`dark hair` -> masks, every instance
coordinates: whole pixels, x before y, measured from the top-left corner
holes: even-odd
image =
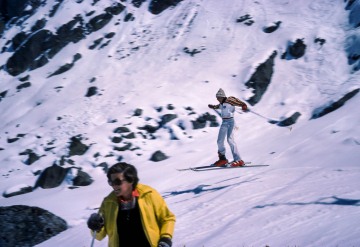
[[[139,180],[135,166],[132,165],[124,162],[119,162],[110,167],[107,173],[107,176],[108,180],[111,180],[111,174],[122,173],[124,177],[127,182],[132,183],[132,186],[133,190],[135,189],[139,181]]]

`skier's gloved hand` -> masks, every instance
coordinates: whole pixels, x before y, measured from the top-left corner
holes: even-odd
[[[172,245],[172,240],[170,238],[166,237],[161,237],[158,244],[158,247],[171,247]]]
[[[247,105],[245,104],[242,105],[242,109],[244,112],[248,112],[249,111]]]
[[[101,229],[104,225],[104,221],[103,217],[100,214],[96,213],[92,213],[87,222],[88,228],[89,228],[94,231],[100,231]]]
[[[215,109],[215,106],[210,104],[207,106],[212,109]]]

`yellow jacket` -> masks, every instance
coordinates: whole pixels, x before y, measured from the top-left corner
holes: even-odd
[[[138,184],[136,188],[139,193],[138,202],[140,210],[140,215],[144,231],[147,238],[152,247],[157,247],[160,237],[167,237],[172,238],[175,224],[175,215],[170,211],[161,195],[154,189],[146,185]],[[105,225],[96,235],[96,240],[102,240],[107,234],[109,239],[108,246],[111,247],[119,247],[119,241],[117,225],[118,205],[118,200],[114,192],[111,192],[103,201],[99,210],[99,213],[104,217]]]

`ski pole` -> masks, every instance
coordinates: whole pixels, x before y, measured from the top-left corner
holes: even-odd
[[[274,120],[260,114],[250,109],[248,109],[248,111],[264,119],[268,120],[267,122],[271,124],[277,124],[281,122],[280,120]],[[291,126],[282,126],[280,127],[285,127],[289,129],[291,132],[292,128]]]
[[[93,247],[94,246],[94,242],[96,235],[96,231],[94,231],[92,235],[92,237],[91,246],[89,247]]]
[[[268,120],[269,123],[274,124],[278,123],[280,121],[274,120],[273,120],[260,114],[256,112],[254,112],[254,111],[249,109],[249,113],[250,112],[254,114],[267,120]]]
[[[216,109],[212,109],[217,113],[217,115],[221,117],[221,115]]]

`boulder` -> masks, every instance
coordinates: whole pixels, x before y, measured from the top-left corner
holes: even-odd
[[[165,155],[162,151],[159,150],[154,153],[152,155],[150,159],[151,161],[156,162],[162,161],[168,158],[169,157]]]
[[[10,197],[19,195],[28,193],[33,191],[33,188],[34,187],[25,185],[21,185],[19,186],[14,191],[11,187],[10,191],[6,191],[3,193],[3,197],[8,198]]]
[[[126,127],[120,127],[116,128],[113,132],[114,133],[125,133],[130,132],[130,129]]]
[[[303,40],[301,39],[297,39],[295,43],[291,44],[288,48],[288,51],[291,56],[296,59],[300,58],[301,57],[305,54],[306,49],[306,45],[305,45]]]
[[[248,88],[252,88],[253,90],[254,95],[247,100],[249,104],[254,105],[259,102],[266,91],[271,81],[271,78],[274,72],[274,61],[277,54],[275,50],[270,57],[263,63],[259,65],[254,73],[251,77],[245,84]]]
[[[43,171],[38,179],[35,184],[35,188],[40,187],[44,189],[53,188],[57,187],[62,183],[65,178],[67,174],[69,169],[64,168],[54,164],[53,166],[47,168]]]
[[[25,150],[25,151],[20,153],[19,155],[27,155],[28,157],[28,159],[24,162],[26,165],[30,165],[32,164],[41,158],[41,156],[37,155],[33,150],[29,149]]]
[[[24,42],[14,53],[6,62],[6,68],[8,73],[13,76],[17,76],[27,70],[31,66],[32,62],[38,58],[45,51],[50,48],[49,43],[53,36],[51,32],[47,30],[40,30],[33,35]]]
[[[75,136],[71,138],[71,140],[69,148],[69,156],[79,155],[83,155],[89,148],[89,147],[81,142],[81,137],[77,137]]]
[[[162,126],[171,121],[172,121],[172,120],[177,118],[177,115],[175,114],[166,114],[162,116],[161,115],[161,120],[159,124],[161,126]]]
[[[327,106],[322,106],[314,110],[311,118],[309,119],[316,119],[321,117],[338,109],[343,106],[346,102],[355,96],[360,90],[359,88],[348,93],[342,97],[342,98],[335,102],[332,102],[326,105]]]
[[[41,243],[64,231],[68,228],[67,223],[61,218],[44,209],[37,207],[33,207],[22,205],[13,205],[15,206],[0,207],[0,224],[1,228],[0,235],[0,246],[7,247],[5,246],[20,247],[30,247]]]
[[[73,180],[73,185],[76,186],[87,186],[91,184],[92,184],[93,180],[90,176],[90,175],[83,171],[79,170],[77,175]]]
[[[277,125],[283,127],[293,125],[301,115],[299,112],[295,112],[297,113],[291,114],[293,115],[279,122]]]
[[[176,5],[182,1],[183,0],[151,0],[151,1],[149,5],[149,12],[155,15],[157,15],[164,11],[165,10],[171,7],[175,7]]]
[[[209,123],[210,121],[210,127],[215,127],[219,126],[219,124],[216,119],[216,116],[209,113],[205,113],[197,118],[196,120],[192,121],[193,129],[198,129],[205,128],[208,121]]]
[[[263,31],[266,33],[271,33],[275,31],[279,28],[281,23],[283,22],[280,21],[278,21],[274,23],[273,24],[263,28]]]
[[[87,92],[85,96],[85,97],[89,97],[93,96],[97,94],[98,88],[94,86],[90,87],[89,87]]]

